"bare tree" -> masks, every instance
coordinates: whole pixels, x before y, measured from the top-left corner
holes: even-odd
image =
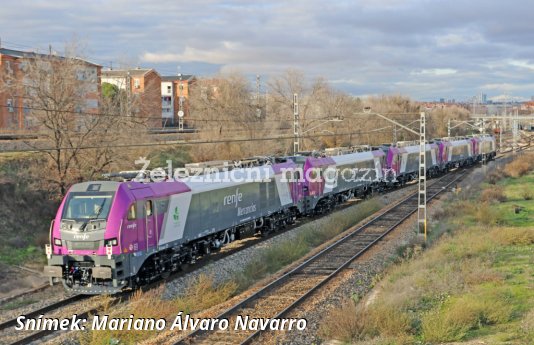
[[[100,97],[97,66],[75,57],[75,54],[68,54],[64,57],[34,54],[24,59],[22,69],[23,76],[22,83],[11,83],[12,87],[23,88],[24,106],[30,110],[28,117],[34,128],[38,129],[41,140],[37,143],[31,142],[26,143],[38,150],[45,148],[44,153],[46,155],[45,166],[35,170],[41,173],[39,178],[51,188],[57,190],[60,195],[64,195],[69,185],[76,181],[95,178],[113,164],[118,157],[116,146],[123,141],[134,128],[138,127],[139,123],[134,123],[120,114],[120,109],[111,101]]]
[[[348,140],[341,137],[337,133],[348,132],[352,129],[344,124],[327,121],[335,119],[347,119],[347,115],[352,111],[354,103],[351,97],[345,93],[333,89],[324,78],[318,78],[309,82],[301,71],[289,70],[283,74],[274,78],[269,84],[269,106],[268,113],[272,113],[280,122],[288,134],[292,134],[293,110],[293,95],[298,94],[300,133],[304,133],[302,142],[304,149],[314,149],[348,144]]]

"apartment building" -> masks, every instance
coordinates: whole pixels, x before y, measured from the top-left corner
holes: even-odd
[[[127,116],[138,116],[148,118],[150,127],[161,127],[163,122],[161,119],[162,115],[162,103],[161,99],[162,89],[162,79],[158,72],[154,69],[148,69],[137,68],[133,69],[113,70],[102,71],[101,84],[108,83],[114,85],[120,90],[124,90],[127,94],[127,98],[128,106],[124,108],[129,110]]]
[[[192,75],[178,75],[176,76],[165,76],[161,77],[161,92],[162,114],[162,119],[165,126],[178,126],[178,115],[181,110],[183,113],[183,120],[185,124],[190,116],[190,88],[197,79]]]
[[[38,58],[43,70],[55,70],[49,67],[55,62],[64,61],[65,57],[52,54],[41,54],[33,52],[14,50],[0,47],[0,129],[6,130],[27,129],[38,129],[38,122],[32,113],[37,110],[30,105],[28,88],[33,82],[28,74],[29,64]],[[72,73],[76,73],[76,80],[80,83],[83,101],[75,110],[80,113],[97,113],[99,109],[99,102],[101,91],[99,79],[101,74],[101,66],[85,60],[71,58],[76,67]]]

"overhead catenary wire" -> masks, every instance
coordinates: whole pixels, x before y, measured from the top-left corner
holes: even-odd
[[[70,110],[50,109],[36,107],[24,106],[21,108],[24,110],[47,111],[61,113],[67,113],[72,114],[75,116],[92,116],[113,117],[128,118],[133,119],[148,120],[155,119],[160,120],[165,119],[161,116],[136,116],[120,114],[116,114],[93,112]],[[216,122],[249,123],[260,123],[271,122],[290,121],[289,117],[286,119],[268,119],[248,120],[244,119],[240,120],[220,119],[210,119],[188,118],[184,121],[189,122]],[[322,120],[329,119],[326,117],[305,117],[301,120],[307,121],[316,120]],[[0,107],[7,108],[16,108],[16,107],[5,105],[0,105]]]
[[[135,116],[129,115],[94,112],[70,110],[53,109],[41,108],[39,107],[23,106],[22,110],[48,111],[52,112],[73,114],[75,116],[91,116],[114,117],[147,120],[153,119],[162,120],[163,116]],[[219,123],[223,122],[242,123],[262,123],[269,122],[292,121],[292,119],[289,115],[287,118],[275,119],[264,119],[252,120],[242,119],[238,120],[222,119],[213,119],[191,118],[186,119],[187,122],[214,122]],[[325,120],[329,119],[329,117],[308,117],[304,116],[300,121]],[[415,113],[397,112],[399,113],[385,113],[385,115],[415,115]],[[0,105],[0,107],[7,108],[17,108],[16,106]],[[359,113],[354,115],[372,115],[374,114]]]
[[[294,136],[279,136],[275,137],[249,138],[235,139],[203,140],[180,141],[166,142],[131,144],[121,144],[113,145],[113,148],[123,148],[146,147],[171,146],[182,146],[210,144],[237,143],[242,142],[288,140],[292,140]],[[106,146],[96,145],[91,146],[80,146],[66,147],[44,148],[34,148],[5,150],[0,150],[0,154],[20,153],[29,152],[33,152],[37,153],[50,151],[75,150],[101,149],[106,148]],[[332,137],[339,136],[368,134],[386,130],[392,127],[391,126],[367,131],[347,132],[330,134],[319,134],[302,136],[302,138]]]

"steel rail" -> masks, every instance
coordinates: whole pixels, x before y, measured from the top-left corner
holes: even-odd
[[[386,230],[371,241],[365,244],[364,248],[352,255],[327,276],[316,284],[296,300],[275,316],[275,318],[282,316],[302,302],[307,297],[330,280],[345,268],[360,255],[365,252],[414,213],[417,209],[417,191],[404,198],[388,209],[382,212],[361,226],[350,229],[348,233],[336,241],[320,251],[277,279],[222,313],[216,317],[219,319],[227,318],[236,312],[248,306],[252,309],[255,302],[259,299],[268,296],[270,292],[290,281],[297,274],[344,243],[362,233],[363,231],[384,218],[384,217],[400,210],[403,215],[399,220],[396,219]],[[444,176],[431,185],[428,190],[434,190],[434,193],[427,200],[431,200],[439,194],[446,188],[465,175],[465,171],[456,170]],[[204,336],[209,336],[208,331],[197,329],[174,344],[187,344],[196,343],[198,339]],[[244,340],[243,344],[248,344],[259,335],[262,331],[256,331]],[[414,205],[408,210],[402,210],[410,200]]]

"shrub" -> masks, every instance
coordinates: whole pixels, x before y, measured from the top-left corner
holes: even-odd
[[[493,230],[490,234],[490,236],[493,240],[502,245],[525,245],[534,244],[534,228],[512,228],[500,228]]]
[[[532,200],[534,197],[534,193],[528,190],[524,190],[526,191],[523,191],[521,195],[524,199],[525,200]]]
[[[237,283],[230,281],[218,285],[214,285],[213,278],[201,273],[198,278],[191,282],[187,289],[187,293],[183,296],[177,298],[174,302],[175,308],[173,309],[187,313],[192,313],[207,309],[220,303],[224,302],[236,293],[237,289]]]
[[[486,178],[490,184],[494,185],[499,181],[504,178],[504,173],[502,169],[498,168],[497,169],[489,173]]]
[[[525,156],[524,156],[517,158],[513,161],[505,166],[504,171],[507,176],[515,178],[520,177],[524,175],[529,172],[532,168],[532,163],[528,162],[529,157]]]
[[[368,320],[361,306],[356,304],[352,300],[348,300],[339,308],[335,308],[330,311],[328,316],[321,325],[319,331],[320,336],[326,339],[335,339],[346,343],[350,343],[355,340],[363,340],[365,336],[364,332],[368,325],[366,324]]]
[[[499,186],[493,186],[493,187],[483,190],[480,199],[483,202],[503,202],[507,200],[503,187]]]
[[[525,315],[521,323],[521,330],[526,340],[531,341],[534,337],[534,309],[532,309]]]
[[[490,225],[495,225],[499,224],[503,221],[504,217],[503,211],[499,211],[494,209],[490,207],[488,203],[481,203],[475,210],[473,214],[474,218],[479,224]]]
[[[478,294],[470,294],[448,300],[442,307],[429,311],[422,319],[422,335],[425,340],[431,342],[439,342],[458,341],[463,339],[470,330],[478,328],[483,325],[496,324],[505,322],[509,320],[512,314],[512,307],[497,293],[480,293]]]
[[[370,306],[367,317],[369,318],[366,332],[376,335],[394,336],[398,336],[406,334],[411,331],[412,325],[412,321],[409,316],[398,307],[386,305],[382,303],[377,303]]]

